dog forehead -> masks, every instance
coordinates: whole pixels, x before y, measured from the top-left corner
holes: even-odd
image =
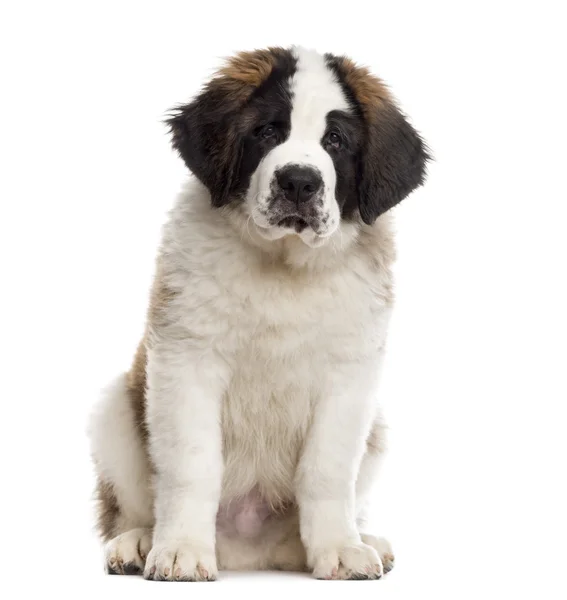
[[[295,47],[294,51],[297,61],[296,70],[290,82],[290,89],[292,98],[290,139],[313,139],[320,140],[326,131],[326,121],[328,113],[338,110],[349,111],[350,107],[342,88],[335,75],[326,62],[324,56],[314,51]]]

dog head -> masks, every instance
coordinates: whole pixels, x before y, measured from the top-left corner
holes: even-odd
[[[378,216],[399,202],[424,181],[427,152],[423,141],[396,106],[381,81],[346,58],[299,49],[272,49],[242,53],[230,59],[193,102],[175,109],[169,121],[174,146],[190,169],[210,191],[213,206],[218,207],[238,202],[246,212],[262,237],[273,240],[289,235],[297,235],[309,246],[319,246],[338,229],[343,220],[360,220],[371,226]]]

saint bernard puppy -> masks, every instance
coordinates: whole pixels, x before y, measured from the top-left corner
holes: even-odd
[[[395,254],[389,210],[423,182],[428,154],[424,142],[402,114],[382,81],[348,59],[294,47],[240,53],[229,60],[193,101],[174,110],[168,121],[174,147],[194,175],[180,194],[164,228],[145,333],[130,371],[112,383],[91,419],[92,450],[98,478],[98,524],[106,546],[106,570],[116,574],[142,573],[146,579],[170,581],[215,581],[219,569],[276,569],[306,571],[321,579],[377,579],[393,567],[394,558],[388,542],[367,532],[365,514],[384,445],[384,427],[375,397],[393,301],[391,265]]]

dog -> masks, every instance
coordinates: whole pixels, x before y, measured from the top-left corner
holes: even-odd
[[[394,246],[389,210],[424,182],[428,153],[426,144],[404,116],[382,81],[347,58],[294,47],[243,52],[229,59],[192,102],[174,109],[167,120],[174,147],[192,173],[164,227],[144,336],[130,371],[112,383],[95,411],[90,429],[97,484],[98,527],[105,544],[106,570],[116,574],[142,573],[146,579],[174,581],[212,581],[221,569],[310,571],[318,579],[379,579],[395,562],[389,542],[366,531],[366,517],[376,470],[384,451],[384,427],[376,396],[393,297],[391,268]]]

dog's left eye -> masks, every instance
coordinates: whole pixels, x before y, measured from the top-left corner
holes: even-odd
[[[327,136],[327,144],[332,148],[337,150],[341,148],[343,143],[342,138],[340,134],[334,131],[331,131]]]

